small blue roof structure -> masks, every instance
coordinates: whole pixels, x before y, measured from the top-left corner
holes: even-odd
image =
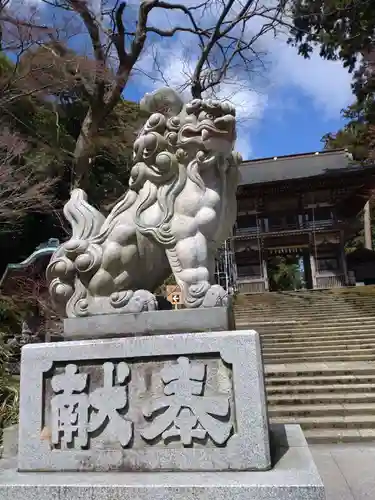
[[[53,253],[56,251],[60,244],[59,240],[56,238],[51,238],[46,242],[42,243],[36,247],[35,251],[23,261],[19,263],[8,264],[0,280],[0,288],[3,288],[8,280],[24,274],[30,269],[33,268],[33,272],[38,273],[44,273],[45,270]]]

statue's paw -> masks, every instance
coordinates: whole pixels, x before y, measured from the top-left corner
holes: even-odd
[[[205,295],[202,305],[202,307],[209,307],[228,306],[229,302],[228,292],[221,286],[216,284],[217,285],[212,285]]]
[[[152,311],[157,310],[157,300],[154,294],[146,290],[138,290],[134,292],[134,293],[126,308],[126,312],[133,313],[138,313],[146,311]]]
[[[110,300],[110,305],[115,309],[122,310],[118,312],[127,313],[139,313],[144,311],[148,311],[157,310],[157,301],[155,296],[150,292],[146,290],[139,290],[135,291],[127,290],[129,291],[116,292],[111,295]]]
[[[109,305],[115,309],[121,309],[126,308],[135,293],[131,290],[127,290],[125,291],[115,292],[110,295],[109,300]]]

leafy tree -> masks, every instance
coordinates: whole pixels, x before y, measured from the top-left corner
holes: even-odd
[[[340,130],[335,133],[326,134],[323,138],[325,148],[347,148],[352,154],[354,160],[363,163],[373,163],[375,159],[375,2],[368,0],[293,0],[292,5],[293,26],[291,30],[290,43],[294,44],[302,56],[308,57],[316,47],[322,57],[329,60],[341,60],[343,64],[353,75],[352,89],[355,96],[355,102],[341,113],[347,121],[346,125]],[[364,230],[362,229],[347,242],[346,250],[351,251],[364,246]],[[371,219],[373,218],[375,204],[373,195],[370,200],[370,207]],[[359,216],[363,226],[363,212]]]
[[[276,291],[295,290],[302,287],[301,273],[298,264],[293,257],[283,257],[275,257],[270,263],[268,271],[270,287],[271,291]]]
[[[356,64],[362,56],[366,57],[370,53],[374,43],[375,23],[375,6],[371,0],[292,0],[292,13],[293,23],[290,42],[296,45],[300,54],[308,58],[315,46],[319,47],[321,57],[331,60],[342,59],[344,66],[354,72]]]
[[[308,57],[316,47],[323,58],[330,60],[341,60],[343,64],[353,75],[353,90],[356,100],[353,104],[343,111],[343,115],[348,121],[347,125],[335,134],[329,134],[323,138],[327,145],[337,147],[345,146],[352,152],[355,159],[362,161],[373,161],[375,157],[375,3],[370,0],[293,0],[292,5],[293,26],[291,30],[290,43],[294,44],[302,56]]]
[[[0,116],[0,243],[1,247],[0,274],[8,262],[17,262],[27,257],[39,243],[51,237],[65,238],[64,221],[61,210],[73,183],[74,151],[76,140],[89,105],[75,81],[68,79],[62,71],[58,72],[51,59],[44,59],[45,49],[32,47],[16,64],[8,59],[4,54],[0,54],[0,104],[2,112]],[[140,114],[138,105],[121,99],[101,130],[96,144],[97,154],[93,159],[89,178],[88,195],[98,205],[103,201],[104,207],[113,202],[126,189],[132,154],[132,143],[144,117]],[[38,63],[38,56],[47,66]],[[27,72],[34,77],[28,79]],[[71,53],[71,62],[75,55]]]

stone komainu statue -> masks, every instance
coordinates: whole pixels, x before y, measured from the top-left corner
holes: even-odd
[[[176,282],[181,288],[185,305],[190,308],[226,305],[228,295],[223,288],[214,284],[215,252],[224,240],[229,237],[236,217],[236,193],[240,155],[233,152],[236,137],[235,124],[235,110],[230,104],[212,100],[194,99],[186,105],[172,89],[162,89],[144,97],[140,105],[151,113],[134,144],[134,165],[131,171],[128,191],[120,199],[106,218],[86,201],[87,197],[84,191],[75,188],[63,211],[72,228],[72,237],[55,252],[47,269],[47,278],[52,299],[59,312],[68,317],[113,313],[138,312],[157,309],[157,304],[153,291],[173,272]]]

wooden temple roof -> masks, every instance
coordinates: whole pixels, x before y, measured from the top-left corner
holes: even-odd
[[[338,150],[332,150],[267,158],[244,161],[240,167],[240,172],[241,176],[239,186],[252,185],[256,185],[268,183],[281,182],[294,179],[300,179],[333,175],[341,175],[347,173],[352,173],[361,170],[374,169],[373,165],[369,167],[356,164],[347,150],[342,149]]]

